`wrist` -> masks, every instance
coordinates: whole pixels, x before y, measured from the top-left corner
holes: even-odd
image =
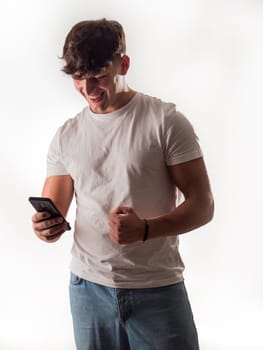
[[[171,235],[171,225],[170,221],[167,217],[167,215],[162,215],[162,216],[151,218],[150,217],[147,221],[149,226],[148,238],[152,239],[156,238],[165,237],[169,235]],[[150,234],[150,238],[149,236]]]

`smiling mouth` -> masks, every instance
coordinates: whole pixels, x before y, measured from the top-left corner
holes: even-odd
[[[99,93],[101,94],[95,95],[91,95],[90,94],[89,99],[92,103],[96,103],[101,102],[102,98],[103,98],[104,92]]]

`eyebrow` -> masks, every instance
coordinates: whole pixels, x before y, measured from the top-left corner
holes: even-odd
[[[79,80],[84,79],[82,75],[74,74],[71,75],[74,80]]]
[[[89,78],[99,78],[107,76],[107,72],[105,71],[101,71],[103,72],[100,72],[92,74],[88,75],[90,74],[73,74],[71,75],[74,80],[81,80]]]

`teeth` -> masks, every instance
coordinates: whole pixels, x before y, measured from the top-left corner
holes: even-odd
[[[99,95],[95,96],[90,96],[91,101],[92,100],[95,100],[100,98],[102,96],[103,92]]]

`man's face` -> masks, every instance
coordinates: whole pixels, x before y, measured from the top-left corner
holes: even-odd
[[[88,74],[80,78],[77,73],[72,76],[74,83],[75,87],[82,95],[87,101],[91,110],[95,113],[100,114],[109,113],[114,111],[122,106],[123,96],[122,80],[123,70],[123,64],[122,59],[114,61],[110,65],[103,69],[97,74]]]

